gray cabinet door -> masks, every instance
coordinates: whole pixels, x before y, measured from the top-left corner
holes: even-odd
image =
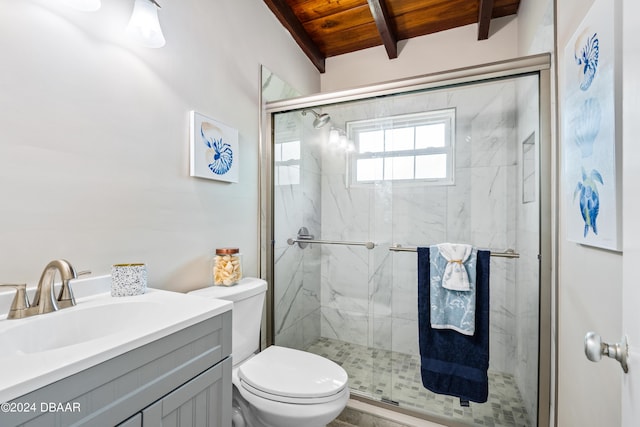
[[[132,417],[122,423],[118,424],[118,426],[116,427],[141,427],[142,425],[142,415],[143,414],[139,413]]]
[[[143,427],[231,427],[232,392],[231,373],[231,357],[204,372],[192,380],[181,386],[160,400],[143,410],[142,415]]]

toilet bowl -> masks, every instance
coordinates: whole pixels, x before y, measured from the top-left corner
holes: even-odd
[[[257,426],[282,427],[317,427],[324,426],[337,417],[344,408],[349,398],[349,390],[347,386],[347,374],[339,365],[315,354],[277,346],[271,346],[234,368],[232,377],[237,399],[241,398],[248,403],[248,408],[251,414],[251,421]],[[254,427],[250,422],[246,427]]]
[[[233,287],[210,287],[190,292],[201,297],[223,299],[233,301],[232,324],[232,348],[233,368],[232,373],[234,414],[233,427],[323,427],[337,417],[345,407],[349,398],[348,379],[346,371],[334,362],[315,354],[279,346],[271,346],[258,353],[260,324],[267,285],[262,279],[246,278]]]

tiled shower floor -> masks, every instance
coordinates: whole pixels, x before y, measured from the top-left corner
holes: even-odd
[[[519,391],[511,375],[489,371],[489,400],[483,404],[471,402],[469,407],[461,407],[458,399],[449,396],[434,394],[422,386],[420,374],[420,362],[418,356],[371,348],[328,338],[321,338],[308,347],[307,351],[326,357],[342,366],[348,372],[350,389],[354,392],[380,400],[398,402],[400,407],[439,417],[445,417],[452,420],[474,426],[502,426],[529,427],[526,411],[521,399]]]

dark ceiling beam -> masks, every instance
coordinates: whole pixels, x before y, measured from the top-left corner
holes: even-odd
[[[488,39],[489,35],[489,31],[490,23],[492,15],[494,0],[479,0],[478,32],[478,40],[484,40]]]
[[[368,0],[368,3],[379,33],[388,55],[389,59],[394,59],[398,57],[397,44],[397,39],[391,24],[391,19],[385,4],[383,0]]]
[[[297,18],[292,10],[284,0],[264,0],[265,3],[279,20],[284,27],[289,31],[294,39],[311,61],[321,73],[325,73],[325,57],[317,46],[313,41]]]

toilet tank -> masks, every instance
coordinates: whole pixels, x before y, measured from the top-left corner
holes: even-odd
[[[189,294],[207,298],[221,299],[233,302],[232,319],[232,352],[234,365],[240,363],[260,349],[260,328],[267,285],[266,281],[256,278],[242,278],[235,286],[213,286],[189,292]]]

